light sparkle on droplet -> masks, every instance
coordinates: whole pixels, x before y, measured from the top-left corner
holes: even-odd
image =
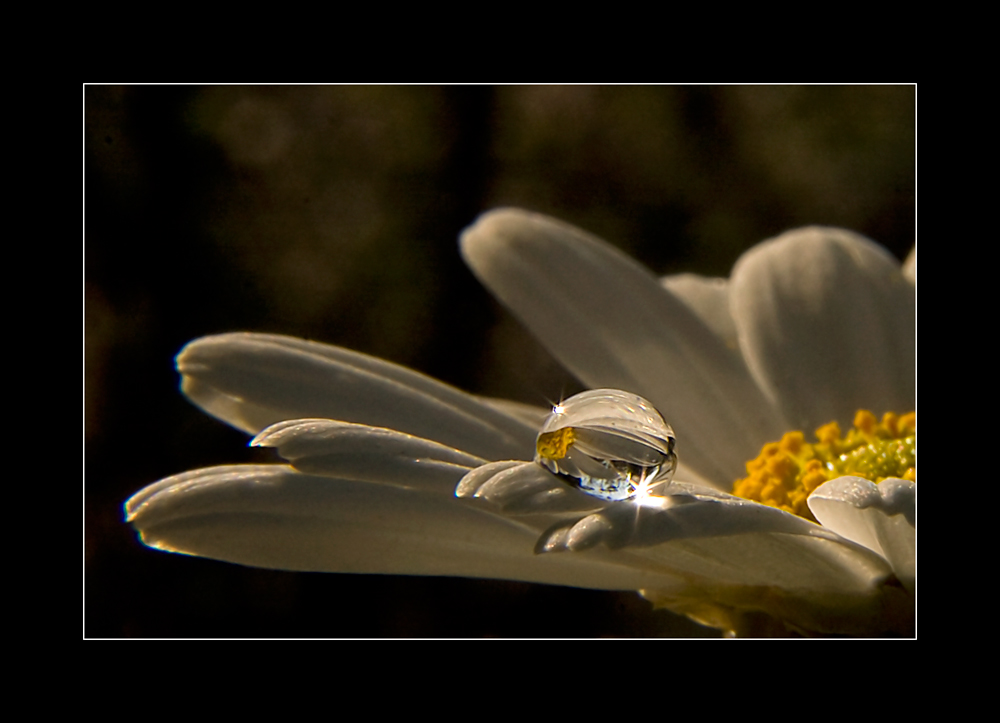
[[[616,389],[597,389],[583,392],[557,404],[541,428],[537,437],[535,461],[563,480],[589,494],[611,501],[627,500],[645,491],[651,484],[669,482],[676,468],[677,458],[674,452],[675,437],[671,428],[649,401],[635,394]]]

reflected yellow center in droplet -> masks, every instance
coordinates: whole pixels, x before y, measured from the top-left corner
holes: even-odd
[[[536,443],[536,449],[538,456],[552,460],[556,460],[565,458],[569,448],[575,439],[575,434],[572,427],[564,427],[564,428],[538,435]]]
[[[732,494],[781,509],[816,522],[806,503],[809,494],[826,481],[843,476],[859,476],[876,483],[891,477],[907,479],[915,482],[915,445],[916,425],[914,412],[900,415],[888,411],[879,422],[868,410],[860,410],[855,414],[854,425],[844,436],[835,421],[816,429],[817,443],[807,444],[801,431],[787,432],[780,441],[765,444],[757,458],[746,463],[748,477],[735,481]]]

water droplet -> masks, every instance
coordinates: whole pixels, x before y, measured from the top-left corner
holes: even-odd
[[[675,438],[671,428],[649,401],[635,394],[615,389],[595,389],[578,394],[553,407],[553,411],[545,421],[537,437],[535,461],[565,481],[594,496],[613,501],[626,500],[645,490],[651,484],[671,481],[678,460],[674,451]]]

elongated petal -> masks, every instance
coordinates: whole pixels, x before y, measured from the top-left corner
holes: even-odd
[[[284,465],[210,467],[171,477],[142,490],[126,503],[126,515],[147,545],[165,550],[261,567],[289,570],[359,573],[485,577],[603,589],[624,590],[668,584],[668,575],[622,567],[599,555],[533,555],[537,531],[450,497],[392,486],[302,474]]]
[[[476,397],[482,402],[520,420],[537,432],[551,412],[551,408],[545,408],[498,398],[486,397]]]
[[[540,513],[553,513],[576,512],[600,509],[606,505],[605,501],[572,488],[533,462],[511,462],[495,462],[481,467],[464,476],[455,490],[456,497],[481,499],[487,502],[499,512],[510,515]]]
[[[909,625],[904,607],[900,623],[897,608],[889,618],[884,616],[881,583],[893,572],[880,555],[801,518],[704,487],[676,482],[663,486],[657,494],[624,502],[607,502],[595,498],[571,511],[564,497],[548,506],[542,496],[561,484],[567,493],[580,494],[534,465],[497,462],[470,472],[459,485],[457,494],[538,529],[543,511],[562,512],[540,535],[534,550],[542,556],[572,557],[581,554],[603,554],[631,569],[669,573],[657,588],[646,588],[644,594],[668,606],[685,608],[685,601],[712,599],[729,608],[767,612],[811,631],[868,633],[899,632]],[[852,621],[860,610],[862,622]]]
[[[188,344],[177,357],[177,368],[183,376],[182,390],[203,410],[253,435],[274,423],[293,419],[324,418],[389,428],[427,439],[491,460],[532,454],[535,430],[516,418],[469,395],[409,369],[340,348],[281,336],[241,333],[202,338]]]
[[[727,350],[723,341],[647,271],[616,250],[583,231],[543,216],[506,208],[486,214],[462,235],[462,252],[467,263],[484,284],[506,304],[565,366],[590,387],[613,387],[637,393],[652,401],[678,433],[678,454],[706,478],[729,481],[742,474],[745,461],[753,456],[764,441],[779,435],[784,425],[751,377],[741,359]]]
[[[627,503],[609,503],[591,518],[599,517],[604,521],[586,532],[587,524],[574,532],[565,549],[587,549],[601,542],[614,549],[629,547],[649,547],[673,541],[698,538],[723,537],[756,533],[782,533],[824,537],[840,541],[835,535],[825,534],[821,528],[803,519],[777,509],[725,494],[711,488],[703,488],[683,483],[671,483],[659,492]],[[568,523],[575,529],[582,520]]]
[[[694,274],[680,274],[662,277],[661,284],[688,307],[698,317],[724,342],[726,347],[735,354],[739,354],[738,335],[730,309],[728,279],[705,277]]]
[[[856,477],[841,477],[825,483],[815,490],[808,500],[808,504],[814,515],[826,527],[835,531],[842,536],[877,552],[888,560],[901,583],[912,593],[915,587],[915,483],[900,479],[888,479],[876,485],[868,480]]]
[[[792,231],[752,248],[735,264],[730,286],[731,309],[739,330],[741,348],[756,379],[782,409],[792,426],[809,431],[833,419],[849,424],[858,409],[871,409],[877,416],[886,411],[906,412],[915,407],[915,291],[900,273],[900,265],[881,248],[857,234],[838,229],[813,227]]]
[[[273,447],[300,472],[360,481],[385,482],[403,487],[411,487],[450,496],[458,480],[472,468],[484,464],[485,460],[434,442],[393,430],[330,420],[313,419],[282,422],[267,428],[250,443],[254,446]]]
[[[690,569],[688,589],[672,591],[643,590],[644,596],[665,607],[723,629],[738,629],[736,613],[764,612],[803,631],[815,633],[861,635],[912,635],[914,630],[914,600],[899,587],[886,583],[888,567],[882,558],[858,546],[850,546],[825,537],[763,533],[752,533],[731,538],[713,537],[679,540],[643,550],[628,549],[628,553],[645,558],[646,564],[666,563],[676,575]]]

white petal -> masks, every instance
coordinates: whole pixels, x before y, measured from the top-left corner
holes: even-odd
[[[650,567],[662,566],[688,583],[686,588],[643,592],[650,598],[682,612],[692,601],[748,611],[759,610],[804,630],[832,633],[869,634],[909,634],[912,627],[912,606],[890,598],[896,592],[882,587],[891,570],[878,555],[789,514],[752,503],[704,498],[682,502],[672,495],[672,504],[659,510],[646,508],[627,519],[620,509],[607,509],[575,525],[566,536],[566,547],[586,550],[597,538],[632,560],[627,564]],[[631,528],[633,534],[625,539],[620,535]]]
[[[678,455],[706,478],[729,481],[743,474],[745,460],[754,457],[765,440],[778,437],[785,426],[754,383],[742,361],[686,306],[662,287],[654,276],[626,256],[583,231],[543,216],[507,208],[486,214],[462,234],[462,255],[481,281],[506,304],[565,366],[590,387],[610,387],[638,393],[653,402],[678,434]]]
[[[731,537],[761,533],[812,536],[842,542],[836,535],[830,535],[817,525],[783,511],[707,488],[680,482],[673,482],[656,489],[650,496],[634,498],[628,502],[607,503],[567,540],[567,549],[586,549],[602,542],[612,548],[647,548],[677,541],[718,537]],[[575,529],[585,520],[568,520],[567,525]],[[542,545],[554,550],[547,542]]]
[[[659,604],[709,622],[713,616],[705,616],[705,608],[724,609],[748,612],[761,611],[804,631],[869,636],[894,635],[911,636],[914,629],[913,598],[896,586],[885,584],[888,568],[880,557],[865,549],[822,537],[757,533],[728,538],[712,537],[671,542],[648,550],[628,550],[632,554],[645,556],[648,565],[663,559],[677,575],[689,570],[689,589],[672,593],[644,590],[643,595]]]
[[[661,278],[661,284],[678,298],[710,328],[725,343],[726,347],[735,353],[739,353],[737,330],[730,309],[728,279],[704,277],[694,274],[679,274]]]
[[[434,442],[393,430],[328,420],[314,419],[282,422],[267,428],[251,442],[252,446],[276,447],[280,455],[301,472],[361,481],[381,482],[388,480],[397,486],[417,488],[450,496],[458,480],[472,468],[484,464],[485,460]]]
[[[667,584],[668,575],[620,567],[602,555],[533,555],[537,531],[448,496],[384,485],[306,475],[280,465],[260,466],[248,465],[202,469],[165,479],[143,490],[126,503],[127,516],[146,544],[160,549],[260,567],[289,570],[359,573],[485,577],[623,591]]]
[[[476,397],[482,402],[520,420],[537,432],[545,421],[551,412],[551,407],[545,408],[513,401],[504,399],[488,397]]]
[[[486,459],[507,458],[531,454],[537,430],[470,395],[418,373],[378,359],[335,347],[282,336],[236,333],[203,338],[188,344],[177,357],[177,366],[183,377],[182,390],[206,412],[253,434],[274,423],[293,419],[316,418],[332,419],[394,429],[456,448]]]
[[[903,278],[898,263],[881,248],[859,235],[839,229],[813,227],[792,231],[752,248],[736,263],[730,283],[730,302],[745,359],[763,388],[779,403],[792,427],[810,431],[834,419],[849,425],[858,409],[869,409],[879,416],[886,411],[906,412],[915,406],[915,288]]]
[[[913,592],[915,585],[915,483],[900,479],[888,479],[876,485],[868,480],[856,477],[841,477],[825,483],[815,490],[808,500],[809,508],[823,525],[844,537],[877,552],[889,561],[897,577],[907,590]]]
[[[509,515],[540,513],[574,512],[599,509],[605,505],[605,501],[572,488],[533,462],[511,462],[492,463],[471,471],[459,482],[455,492],[457,497],[482,499],[499,512]]]
[[[880,608],[881,584],[892,572],[882,557],[817,525],[784,512],[709,489],[674,481],[654,496],[622,502],[607,502],[593,498],[589,506],[601,508],[583,515],[584,505],[574,514],[550,515],[555,521],[541,532],[534,550],[541,556],[607,555],[625,567],[668,574],[655,589],[646,587],[644,594],[672,606],[685,607],[683,601],[711,599],[734,608],[766,611],[813,631],[869,633],[905,630],[908,623],[884,618]],[[538,465],[497,462],[469,473],[459,486],[457,493],[488,509],[502,507],[506,515],[536,529],[545,524],[544,505],[516,504],[532,498],[546,483],[538,478],[545,474]],[[850,621],[861,610],[862,623]],[[548,485],[563,483],[552,477]]]

